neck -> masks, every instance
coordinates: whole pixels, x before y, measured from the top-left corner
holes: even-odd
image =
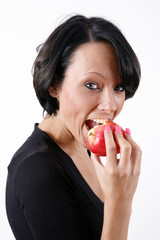
[[[59,119],[55,116],[46,115],[45,117],[39,125],[38,127],[43,131],[47,133],[63,150],[64,151],[71,157],[77,153],[87,154],[87,152],[85,148],[80,144],[79,144],[71,133],[67,131],[63,125],[61,124],[60,123]]]

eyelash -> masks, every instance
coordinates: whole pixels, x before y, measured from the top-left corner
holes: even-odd
[[[99,90],[100,89],[96,83],[92,82],[89,82],[84,85],[89,89],[93,90],[97,90],[98,89]],[[125,91],[125,89],[123,85],[117,85],[114,89],[114,91],[121,92]]]
[[[94,90],[100,89],[99,88],[97,84],[92,82],[89,82],[84,85],[89,89]],[[93,87],[93,85],[95,86],[97,87]]]
[[[117,85],[114,89],[114,91],[122,92],[126,90],[125,89],[123,85]]]

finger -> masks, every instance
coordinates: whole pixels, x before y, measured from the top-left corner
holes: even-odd
[[[97,154],[91,153],[91,159],[94,165],[95,164],[97,166],[101,165],[102,167],[103,165],[101,161],[100,156],[95,155]]]
[[[122,168],[127,170],[130,165],[131,165],[130,161],[132,149],[130,143],[123,137],[121,129],[119,126],[116,126],[115,137],[118,144],[120,148],[120,155],[119,166],[122,167]]]
[[[133,172],[135,173],[139,173],[141,168],[141,164],[142,152],[139,146],[132,138],[130,130],[127,128],[126,127],[125,137],[126,139],[130,144],[132,148],[131,158],[133,167]]]
[[[107,158],[106,162],[106,166],[109,165],[109,166],[113,166],[113,167],[117,165],[117,157],[116,146],[113,136],[110,126],[106,125],[105,128],[104,134],[106,147]]]
[[[95,170],[97,174],[98,177],[104,167],[100,159],[100,157],[92,153],[91,154],[91,159],[94,166]]]

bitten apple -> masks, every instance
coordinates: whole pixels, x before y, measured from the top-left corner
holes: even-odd
[[[108,154],[106,153],[105,140],[104,135],[105,125],[109,125],[113,134],[113,135],[115,142],[117,150],[117,154],[120,153],[120,148],[116,140],[115,139],[115,127],[118,126],[120,127],[123,135],[123,137],[125,133],[123,129],[117,124],[111,121],[106,121],[105,124],[99,125],[92,128],[88,131],[87,143],[88,145],[89,150],[99,156],[105,156]]]

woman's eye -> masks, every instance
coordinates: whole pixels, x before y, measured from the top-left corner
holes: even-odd
[[[98,88],[97,84],[90,82],[88,83],[86,83],[85,86],[90,89],[97,90],[95,89],[99,89],[99,86]]]
[[[121,92],[125,91],[125,89],[122,85],[118,85],[113,89],[116,91]]]

